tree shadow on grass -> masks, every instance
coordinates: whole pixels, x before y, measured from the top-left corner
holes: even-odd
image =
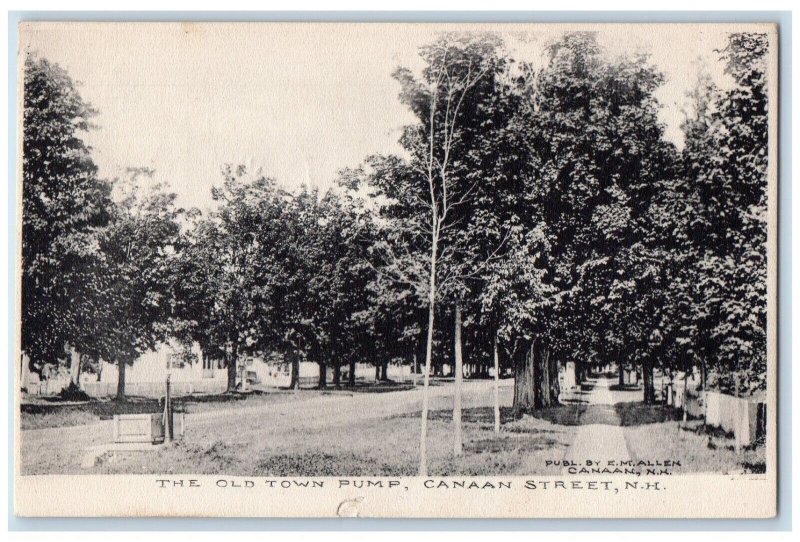
[[[412,383],[391,381],[390,379],[386,381],[368,383],[358,383],[353,387],[345,385],[341,386],[341,390],[359,393],[383,393],[399,391],[408,391],[413,389],[416,387]]]
[[[554,407],[532,411],[527,414],[537,418],[542,419],[554,424],[568,426],[592,425],[627,426],[633,426],[674,421],[680,418],[680,413],[676,410],[660,405],[651,405],[640,402],[627,402],[611,404],[587,404],[579,402],[567,402],[559,407]]]
[[[566,405],[579,405],[588,403],[587,396],[590,395],[596,384],[592,381],[581,383],[578,389],[566,389],[561,392],[559,399],[560,403]]]
[[[560,402],[565,405],[577,405],[575,406],[581,405],[588,404],[588,401],[579,397],[560,397]]]
[[[587,394],[593,390],[596,386],[596,382],[592,380],[590,381],[586,381],[581,383],[580,386],[580,391],[579,393],[583,394]]]
[[[157,399],[141,398],[131,398],[125,402],[109,401],[91,401],[86,403],[74,405],[62,405],[57,403],[49,404],[21,404],[21,412],[25,414],[40,415],[68,414],[74,412],[86,412],[102,420],[107,419],[112,419],[114,415],[125,414],[149,414],[161,412],[164,406]],[[176,405],[175,411],[182,411],[181,407]]]
[[[560,441],[548,436],[538,436],[534,437],[526,436],[515,438],[500,438],[494,437],[475,440],[465,443],[464,448],[466,453],[474,454],[489,453],[516,452],[532,452],[552,449],[563,445]]]
[[[296,391],[288,386],[282,386],[277,389],[283,392],[321,391],[325,393],[350,392],[353,393],[382,393],[398,391],[407,391],[412,390],[416,387],[422,388],[421,378],[417,386],[411,382],[394,381],[390,380],[382,381],[357,381],[354,387],[344,382],[338,387],[329,383],[327,387],[320,389],[318,384],[303,386]],[[442,384],[432,381],[428,383],[430,387],[436,387]]]
[[[181,404],[200,403],[224,403],[245,400],[249,397],[270,395],[276,393],[273,391],[251,390],[243,392],[238,391],[232,392],[227,392],[216,394],[203,394],[182,396],[173,398],[173,402]]]
[[[494,412],[493,407],[471,407],[462,409],[462,422],[469,424],[490,425],[494,425]],[[429,420],[451,422],[453,419],[453,413],[452,409],[440,409],[429,411]],[[514,421],[515,417],[510,407],[500,407],[500,417],[501,425],[507,423]],[[399,418],[419,418],[422,412],[412,412],[395,416]]]
[[[587,390],[582,389],[576,390],[566,390],[562,392],[559,398],[560,403],[565,404],[585,404],[589,402],[586,398],[590,393],[591,387]]]
[[[615,403],[614,408],[620,420],[619,425],[626,426],[635,426],[676,421],[681,418],[680,411],[661,404],[646,404],[643,402],[640,401],[636,402],[631,402]]]
[[[633,426],[679,420],[681,416],[679,411],[658,404],[650,405],[639,402],[628,402],[611,405],[600,404],[583,407],[581,403],[573,403],[525,412],[525,415],[557,425],[568,426],[575,426],[597,424],[615,426]],[[491,425],[495,422],[492,407],[466,408],[462,412],[462,419],[464,423]],[[429,420],[452,422],[452,409],[442,409],[429,412]],[[511,407],[502,407],[501,412],[501,425],[517,420]],[[421,412],[400,414],[398,418],[420,418]]]
[[[42,415],[65,414],[72,412],[85,412],[95,416],[101,420],[112,419],[114,415],[131,414],[146,414],[159,413],[163,411],[163,401],[158,398],[135,396],[127,396],[124,401],[94,399],[81,403],[64,404],[57,401],[37,403],[25,403],[20,406],[21,413],[35,415]],[[186,406],[191,404],[206,403],[228,403],[241,401],[253,396],[268,395],[275,392],[254,391],[180,396],[172,398],[174,412],[185,412]]]
[[[580,404],[585,402],[577,402],[570,405],[564,405],[528,411],[526,414],[534,418],[544,420],[553,424],[568,426],[574,426],[581,425],[580,421],[580,417],[584,411],[580,408]]]
[[[592,425],[595,424],[615,426],[621,425],[619,417],[615,409],[614,405],[588,405],[584,407],[576,403],[528,412],[530,415],[536,418],[542,419],[554,424],[568,426]]]
[[[642,391],[642,387],[637,384],[616,384],[609,386],[609,391]]]

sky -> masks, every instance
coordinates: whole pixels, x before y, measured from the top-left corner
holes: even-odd
[[[453,24],[208,23],[30,23],[20,27],[20,52],[31,50],[64,67],[78,83],[80,94],[100,112],[94,120],[99,127],[85,135],[103,177],[114,178],[130,167],[154,168],[155,179],[171,187],[183,207],[209,207],[211,186],[221,184],[221,168],[226,163],[246,165],[252,171],[260,170],[291,190],[303,184],[324,188],[331,185],[341,167],[355,167],[369,154],[401,151],[397,142],[403,126],[415,120],[398,98],[399,85],[390,75],[399,66],[420,70],[418,47],[433,40],[440,31],[457,29]],[[681,146],[680,126],[688,92],[692,88],[702,65],[722,87],[728,83],[714,50],[722,47],[733,25],[617,25],[600,26],[599,41],[612,55],[646,51],[667,80],[657,93],[667,137]],[[598,28],[585,25],[511,25],[471,26],[470,30],[498,31],[515,57],[541,65],[544,45],[567,30]]]

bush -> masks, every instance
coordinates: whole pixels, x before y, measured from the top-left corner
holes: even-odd
[[[59,396],[62,400],[69,401],[90,401],[91,397],[85,392],[72,382],[70,384],[59,392]]]

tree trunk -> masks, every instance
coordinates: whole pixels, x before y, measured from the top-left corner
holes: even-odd
[[[125,387],[126,365],[124,361],[120,360],[118,363],[118,378],[116,398],[117,401],[125,401]]]
[[[334,384],[335,389],[340,389],[341,387],[341,368],[339,364],[338,363],[334,365],[333,385]]]
[[[534,378],[535,354],[535,341],[531,341],[530,343],[516,349],[513,356],[514,372],[514,390],[513,413],[517,416],[535,409],[534,398],[535,379]]]
[[[542,353],[540,359],[542,366],[542,381],[540,387],[542,394],[540,402],[543,408],[548,408],[558,406],[558,395],[560,391],[558,381],[558,363],[555,356],[553,356],[549,346],[542,345]]]
[[[621,351],[619,348],[617,351],[617,360],[619,373],[618,378],[618,383],[620,387],[623,387],[625,383],[624,378],[624,365],[622,361],[622,356]]]
[[[226,392],[232,392],[236,390],[237,367],[238,361],[238,345],[234,342],[227,361],[227,385]]]
[[[291,359],[291,377],[290,384],[289,388],[293,390],[300,390],[300,381],[299,370],[300,366],[299,358],[295,352],[290,355]]]
[[[493,350],[494,372],[494,384],[493,388],[494,396],[494,432],[499,434],[500,428],[500,418],[499,395],[499,364],[498,341],[497,333],[495,333],[493,340]]]
[[[541,340],[539,340],[539,348],[535,355],[534,370],[534,408],[539,409],[548,406],[546,399],[548,395],[547,388],[549,380],[549,367],[544,357],[545,352],[541,345]]]
[[[549,363],[551,378],[549,387],[552,406],[559,406],[560,384],[559,376],[560,370],[558,358],[553,352],[552,349],[548,348],[547,353],[547,358]]]
[[[517,358],[514,363],[515,375],[514,411],[516,415],[559,405],[558,398],[559,391],[558,376],[558,365],[541,338],[537,336]]]
[[[734,452],[738,454],[741,450],[742,444],[741,426],[742,422],[741,417],[741,413],[737,407],[735,415],[733,431],[734,435]],[[734,397],[740,397],[740,375],[734,364]]]
[[[318,389],[325,389],[327,386],[327,365],[323,362],[318,362],[319,372]]]
[[[374,375],[375,382],[379,382],[380,380],[380,366],[379,364],[375,364],[375,377]]]
[[[700,372],[701,388],[704,393],[706,391],[707,381],[707,369],[706,364],[704,359],[700,359]]]
[[[653,367],[650,361],[646,360],[642,362],[643,399],[645,404],[655,404],[655,391],[654,384]]]
[[[381,364],[380,371],[380,380],[383,381],[388,381],[388,360],[384,359]]]
[[[539,343],[539,351],[534,373],[536,377],[538,394],[535,393],[535,408],[549,408],[558,405],[559,386],[558,381],[558,366],[548,347],[544,343],[540,338]]]
[[[681,406],[682,406],[682,414],[684,425],[687,421],[688,417],[687,407],[688,399],[688,377],[689,371],[687,370],[684,374],[684,379],[683,398]]]
[[[80,387],[81,354],[74,347],[70,347],[70,383],[75,387]]]
[[[355,376],[356,369],[356,365],[355,358],[351,358],[349,364],[348,385],[351,387],[355,387],[355,382],[356,374]]]
[[[454,434],[454,453],[457,457],[463,454],[462,421],[462,395],[463,365],[461,335],[461,306],[458,301],[455,306],[454,353],[454,378],[454,403],[453,412]]]
[[[425,365],[423,383],[423,402],[421,416],[420,441],[420,459],[418,472],[419,476],[427,476],[427,450],[426,446],[427,434],[427,422],[429,406],[429,386],[430,372],[432,357],[432,349],[435,311],[436,281],[437,238],[435,234],[432,239],[428,298],[428,327],[427,332]]]

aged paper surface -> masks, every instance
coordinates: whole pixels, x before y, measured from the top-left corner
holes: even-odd
[[[756,24],[22,23],[18,55],[19,312],[15,442],[15,513],[22,516],[645,518],[764,518],[776,515],[776,423],[777,27]]]

